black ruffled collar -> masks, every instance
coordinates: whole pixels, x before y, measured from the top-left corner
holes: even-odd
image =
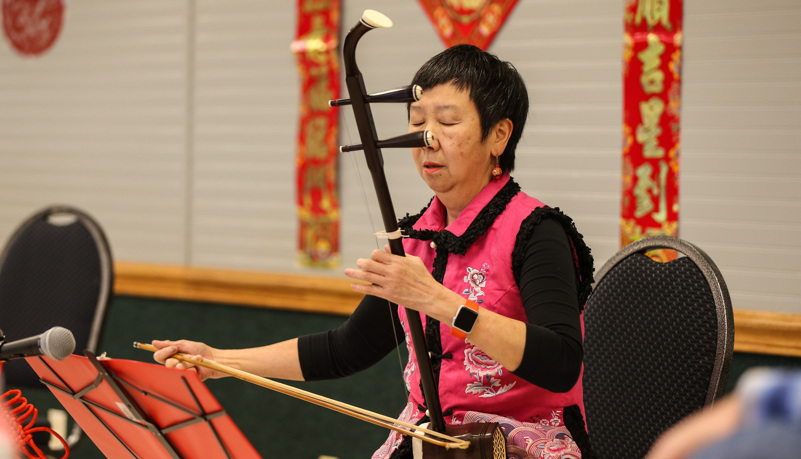
[[[522,189],[512,178],[500,189],[490,201],[476,216],[461,236],[457,236],[448,230],[436,231],[428,229],[417,230],[413,228],[417,222],[429,209],[433,200],[416,215],[412,216],[407,215],[398,222],[404,236],[420,240],[431,240],[439,247],[443,247],[450,253],[464,255],[469,247],[482,235],[486,233],[493,224],[495,220],[505,209],[514,196]]]

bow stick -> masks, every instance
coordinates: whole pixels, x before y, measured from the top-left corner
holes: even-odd
[[[227,374],[234,377],[319,406],[383,427],[396,431],[447,449],[468,449],[471,442],[430,430],[364,409],[306,391],[221,364],[202,358],[198,361],[183,353],[176,353],[170,357],[183,362],[189,363]],[[133,348],[156,352],[158,349],[151,345],[138,342],[133,342]]]

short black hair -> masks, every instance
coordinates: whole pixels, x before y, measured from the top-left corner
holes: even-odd
[[[413,78],[412,83],[420,86],[424,91],[439,85],[450,83],[460,90],[469,91],[469,96],[477,108],[481,123],[483,141],[488,136],[490,129],[503,119],[509,118],[513,124],[513,130],[504,152],[500,157],[500,167],[506,172],[511,172],[514,168],[516,147],[522,135],[528,113],[529,105],[528,93],[523,79],[512,64],[501,60],[496,56],[472,45],[460,44],[449,48],[429,59],[417,72]]]

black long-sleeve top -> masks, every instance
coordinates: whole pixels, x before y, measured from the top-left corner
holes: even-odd
[[[555,219],[545,217],[538,224],[527,244],[519,278],[520,292],[527,319],[526,341],[521,365],[512,373],[531,383],[553,392],[567,392],[576,382],[580,373],[583,354],[579,299],[577,294],[578,282],[572,247],[564,227]],[[365,296],[351,316],[337,329],[301,337],[298,344],[301,369],[306,380],[320,380],[346,376],[367,368],[383,358],[404,340],[403,330],[399,322],[396,308],[390,312],[387,300],[372,296]]]

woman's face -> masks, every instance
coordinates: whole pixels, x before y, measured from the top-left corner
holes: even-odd
[[[436,86],[425,91],[419,101],[412,103],[410,107],[409,132],[428,130],[432,132],[434,140],[430,146],[412,149],[413,158],[419,173],[428,186],[432,189],[446,206],[461,206],[458,211],[469,203],[491,179],[491,171],[495,164],[494,150],[496,155],[503,151],[505,141],[500,148],[496,140],[495,127],[486,139],[482,141],[481,125],[477,108],[470,98],[468,91],[460,91],[450,83]]]

